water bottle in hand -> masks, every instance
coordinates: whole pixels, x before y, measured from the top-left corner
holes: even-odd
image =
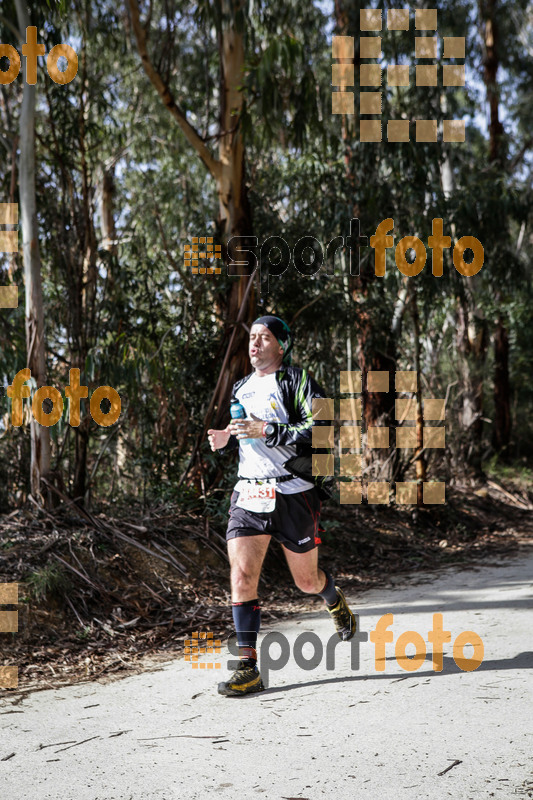
[[[233,397],[231,402],[230,411],[230,415],[232,420],[242,419],[246,419],[246,412],[243,405],[240,403],[236,397]],[[241,444],[248,444],[254,441],[251,439],[247,438],[245,439],[240,439],[239,442]]]

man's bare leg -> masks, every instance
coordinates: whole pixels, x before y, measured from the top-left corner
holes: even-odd
[[[302,592],[320,595],[326,604],[328,611],[332,617],[339,637],[343,640],[348,640],[354,635],[356,628],[356,620],[348,606],[343,592],[337,587],[331,575],[318,567],[318,548],[302,553],[296,553],[283,546],[288,565],[296,585]]]
[[[326,580],[326,575],[324,571],[318,567],[318,548],[316,547],[308,552],[300,553],[296,553],[283,546],[287,562],[296,586],[303,592],[313,594],[319,594],[324,587]]]
[[[231,571],[231,587],[232,603],[245,602],[257,598],[258,584],[263,562],[271,539],[270,535],[262,534],[253,536],[238,537],[228,540],[227,545]]]
[[[262,566],[271,536],[263,534],[253,536],[237,537],[227,541],[231,570],[232,609],[240,660],[238,668],[228,681],[219,684],[218,689],[219,694],[234,696],[263,690],[264,688],[257,666],[256,640],[260,625],[260,609],[258,597],[258,584]]]

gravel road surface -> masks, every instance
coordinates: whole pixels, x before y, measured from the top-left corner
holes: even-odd
[[[263,664],[287,660],[285,666],[268,670],[268,690],[242,699],[218,696],[215,685],[227,676],[228,653],[202,656],[199,661],[222,664],[222,668],[194,668],[181,657],[140,674],[105,684],[96,682],[36,692],[21,699],[4,691],[0,704],[0,782],[3,797],[13,800],[201,800],[213,796],[221,799],[316,800],[320,798],[395,800],[418,798],[533,798],[533,676],[532,596],[533,554],[526,552],[511,560],[464,570],[450,568],[435,575],[417,573],[399,581],[395,588],[371,591],[347,598],[359,615],[362,642],[340,644],[325,658],[333,624],[325,611],[306,613],[262,632],[284,634],[286,657],[271,636],[263,638],[260,651]],[[473,671],[460,670],[453,657],[453,643],[462,631],[475,631],[484,644],[483,662]],[[428,636],[435,614],[442,614],[444,629],[451,631],[451,642],[443,645],[443,671],[435,671]],[[375,661],[376,645],[368,638],[383,615],[392,613],[393,642],[385,644],[385,661]],[[405,631],[418,633],[418,640],[404,649],[408,658],[419,652],[419,668],[408,672],[395,658],[396,642]],[[469,643],[462,654],[468,661],[477,654]]]

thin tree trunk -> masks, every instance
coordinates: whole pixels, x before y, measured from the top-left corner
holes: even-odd
[[[100,247],[112,256],[117,256],[118,250],[116,239],[116,231],[114,213],[115,190],[114,165],[103,170],[100,208],[101,224],[101,243]],[[107,281],[108,285],[113,282],[113,275],[108,263],[107,272]]]
[[[499,91],[497,76],[500,62],[499,47],[499,29],[497,20],[498,0],[479,0],[479,12],[484,49],[483,60],[483,76],[489,109],[489,161],[497,171],[505,156],[502,149],[502,139],[505,129],[499,118]],[[506,324],[505,314],[500,312],[494,337],[494,403],[495,407],[492,442],[496,450],[500,451],[509,445],[511,418],[508,365],[509,357],[509,343]]]
[[[243,80],[245,55],[243,35],[233,24],[221,29],[219,36],[219,53],[221,68],[220,91],[220,128],[223,133],[219,142],[219,162],[222,167],[217,183],[219,206],[218,226],[226,242],[233,236],[251,236],[253,228],[252,216],[245,179],[245,151],[240,124],[240,117],[243,106],[243,95],[240,89]],[[238,324],[229,361],[216,398],[215,427],[227,423],[230,395],[233,384],[239,377],[244,375],[249,367],[247,351],[248,334],[244,325]],[[244,276],[237,280],[233,280],[227,299],[226,319],[231,326],[237,324],[240,309],[247,288],[248,278]],[[229,19],[243,8],[242,0],[221,0],[222,19]],[[249,325],[253,320],[254,297],[252,285],[243,322]]]
[[[43,302],[41,274],[41,265],[36,207],[35,176],[35,120],[36,86],[28,84],[26,80],[26,60],[23,58],[23,96],[20,114],[20,145],[19,186],[25,286],[25,309],[27,364],[38,387],[46,384],[46,370]],[[41,478],[47,476],[50,470],[50,433],[48,427],[40,425],[32,416],[30,429],[31,443],[31,456],[30,479],[31,493],[37,501],[50,505],[48,491],[46,500],[41,493]],[[23,34],[30,25],[30,20],[24,0],[15,0],[19,30]]]
[[[200,135],[187,119],[183,110],[176,101],[168,84],[151,60],[147,45],[148,39],[147,28],[141,24],[138,0],[128,0],[133,30],[145,72],[159,94],[163,103],[175,119],[188,141],[215,181],[219,202],[218,230],[221,241],[225,243],[233,236],[252,236],[252,218],[245,179],[245,151],[240,124],[243,102],[242,89],[244,58],[244,35],[238,28],[237,20],[242,16],[243,0],[217,0],[218,16],[222,20],[219,32],[220,86],[220,129],[218,159],[214,156]],[[218,300],[227,324],[226,336],[231,336],[233,326],[238,325],[226,371],[218,387],[213,409],[215,426],[227,421],[230,392],[233,384],[248,368],[245,325],[253,320],[254,299],[253,290],[248,295],[244,317],[241,322],[237,322],[248,282],[247,276],[232,280],[229,292]]]
[[[105,261],[106,273],[105,293],[107,297],[113,299],[115,292],[115,284],[114,273],[118,266],[118,248],[115,217],[115,205],[116,189],[114,163],[104,168],[102,179],[101,196],[100,200],[101,240],[100,248],[108,253]],[[128,452],[126,431],[121,425],[117,435],[110,446],[114,453],[114,474],[113,479],[123,471],[127,462]]]
[[[374,277],[367,273],[350,276],[349,285],[351,299],[358,307],[358,327],[357,356],[360,369],[364,375],[368,375],[368,371],[384,371],[389,373],[389,392],[368,392],[366,379],[363,380],[362,395],[364,430],[368,431],[369,427],[392,424],[395,400],[394,387],[394,375],[396,367],[395,344],[392,334],[392,320],[386,321],[382,319],[377,324],[374,312],[369,311],[370,305],[368,299]],[[336,26],[335,35],[354,37],[354,59],[343,58],[344,63],[353,63],[356,70],[360,66],[359,48],[359,8],[348,0],[335,0],[334,10]],[[342,115],[341,127],[346,169],[345,175],[352,197],[352,218],[360,218],[360,211],[357,197],[358,189],[358,180],[353,168],[353,144],[354,138],[353,127],[356,117],[352,118]],[[384,455],[384,450],[367,448],[365,452],[365,468],[375,477],[379,476],[383,479],[390,479],[394,470],[395,461],[389,458],[390,451]],[[386,474],[382,474],[382,465],[385,461],[388,465]],[[383,285],[378,285],[377,292],[383,292]]]
[[[76,300],[80,312],[72,317],[74,335],[72,343],[71,363],[73,367],[80,369],[80,374],[84,374],[90,343],[94,341],[96,332],[96,300],[98,273],[97,266],[97,241],[94,223],[92,202],[93,196],[90,169],[87,157],[86,122],[89,113],[88,102],[89,95],[87,83],[87,52],[84,44],[81,55],[80,76],[79,143],[82,189],[81,229],[82,235],[80,243],[83,261],[78,267],[78,279]],[[80,504],[84,505],[88,499],[87,474],[88,476],[87,462],[89,446],[91,418],[85,403],[85,413],[81,415],[80,425],[74,429],[76,443],[73,488],[73,495]],[[89,20],[85,22],[89,30]]]
[[[368,431],[370,427],[390,427],[394,423],[395,395],[394,391],[396,363],[394,358],[389,356],[386,352],[393,344],[390,338],[383,338],[382,342],[373,335],[374,326],[369,314],[362,314],[358,320],[364,325],[360,328],[358,347],[358,361],[363,375],[362,398],[362,411],[364,423],[364,430]],[[396,462],[389,458],[391,447],[387,451],[367,448],[365,452],[365,465],[370,472],[370,476],[384,480],[390,480],[393,473]],[[386,372],[389,378],[389,390],[381,392],[368,391],[368,375],[369,371]],[[383,462],[387,462],[386,473],[382,468]]]
[[[497,76],[500,62],[499,47],[499,29],[497,21],[498,0],[479,0],[479,11],[481,20],[484,47],[483,66],[483,78],[485,85],[490,117],[489,126],[489,162],[497,169],[502,163],[505,155],[502,151],[503,124],[499,121],[499,91]],[[509,342],[505,312],[500,312],[494,335],[494,411],[492,443],[498,452],[508,448],[511,428],[511,407],[509,379]],[[502,230],[508,227],[504,224]]]
[[[472,301],[463,298],[458,307],[457,348],[461,375],[462,403],[460,415],[463,433],[461,460],[463,464],[471,468],[478,477],[483,473],[481,467],[483,418],[483,398],[484,368],[488,338],[488,329],[486,321],[480,312],[474,313],[475,307]]]
[[[503,125],[499,119],[499,91],[497,81],[497,74],[499,66],[499,30],[496,17],[497,11],[497,0],[479,0],[479,12],[484,46],[483,63],[483,79],[485,84],[489,109],[489,162],[495,162],[502,156],[501,143],[504,130]]]
[[[475,295],[471,289],[470,278],[462,276],[463,296],[459,302],[456,344],[459,368],[461,391],[461,408],[459,416],[462,423],[461,444],[458,450],[460,468],[472,468],[478,476],[481,472],[481,440],[483,432],[483,385],[487,335],[487,324],[478,308]],[[447,144],[444,148],[444,156],[441,168],[441,179],[444,196],[449,199],[455,191],[455,181],[450,158],[451,148]],[[441,97],[441,108],[443,116],[447,116],[447,106],[444,92]],[[452,242],[456,240],[456,226],[451,224]]]
[[[427,480],[426,461],[423,451],[423,431],[424,425],[422,401],[421,369],[420,356],[420,329],[417,298],[416,288],[413,292],[412,305],[412,311],[414,335],[414,346],[415,368],[417,376],[416,407],[417,411],[415,424],[417,441],[416,450],[414,456],[416,480],[417,482],[417,505],[423,505],[423,485]]]
[[[334,10],[336,25],[336,36],[354,36],[354,58],[344,57],[338,63],[353,63],[355,68],[360,66],[359,49],[359,11],[351,0],[334,0]],[[354,129],[358,111],[355,106],[355,114],[353,118],[343,114],[341,118],[341,132],[344,148],[344,157],[346,168],[346,175],[355,196],[356,185],[355,176],[351,167],[354,137]]]
[[[501,452],[509,447],[511,428],[510,392],[509,369],[509,343],[507,329],[502,314],[498,318],[494,339],[494,394],[495,410],[493,424],[493,435],[492,442],[496,451]]]

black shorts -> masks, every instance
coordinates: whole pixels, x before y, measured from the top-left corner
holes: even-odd
[[[230,517],[227,530],[226,539],[263,534],[271,535],[292,552],[308,552],[321,543],[318,532],[321,504],[317,489],[314,487],[306,491],[290,494],[276,493],[276,505],[273,512],[265,513],[258,513],[246,510],[236,506],[239,495],[235,490],[232,494],[229,513]]]

